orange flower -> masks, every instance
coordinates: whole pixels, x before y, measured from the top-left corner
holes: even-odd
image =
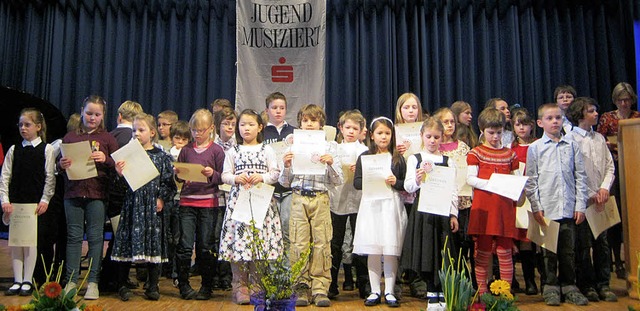
[[[56,282],[49,282],[51,283],[47,283],[44,287],[44,294],[48,297],[52,299],[56,298],[61,294],[62,290],[61,285]]]
[[[20,311],[23,309],[19,306],[8,306],[6,310],[9,311]]]
[[[85,311],[103,311],[103,308],[101,306],[95,305],[91,305],[87,306],[84,310]]]

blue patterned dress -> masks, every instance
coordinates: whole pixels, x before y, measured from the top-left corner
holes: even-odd
[[[263,144],[251,146],[238,145],[227,151],[222,178],[223,182],[234,185],[229,194],[220,243],[220,260],[236,262],[254,260],[251,244],[253,240],[249,225],[231,219],[239,194],[240,186],[232,183],[236,176],[246,172],[248,174],[257,173],[263,176],[264,183],[271,184],[277,182],[279,171],[275,154],[271,147]],[[259,231],[259,237],[264,243],[267,259],[277,259],[283,252],[281,224],[276,202],[273,197],[262,226]]]
[[[112,260],[117,261],[158,263],[167,262],[167,255],[166,238],[162,229],[162,217],[157,211],[157,199],[161,198],[166,204],[173,199],[176,189],[171,156],[156,147],[152,149],[146,152],[158,170],[160,175],[134,192],[129,187],[126,192],[112,254]]]

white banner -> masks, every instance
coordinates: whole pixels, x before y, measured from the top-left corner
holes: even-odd
[[[326,0],[248,0],[246,1],[236,1],[237,52],[236,110],[240,111],[250,108],[260,112],[265,110],[265,98],[271,93],[278,91],[287,96],[287,122],[297,126],[296,114],[304,104],[315,104],[325,108],[325,82],[326,4]]]

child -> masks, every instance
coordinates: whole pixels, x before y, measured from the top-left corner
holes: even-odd
[[[82,252],[83,235],[85,227],[88,245],[88,254],[91,264],[91,268],[88,275],[88,286],[84,298],[88,300],[94,300],[99,298],[98,282],[103,248],[103,231],[105,219],[105,202],[108,196],[108,176],[115,164],[110,154],[118,149],[118,144],[112,135],[105,130],[105,122],[106,102],[102,97],[93,95],[86,98],[81,109],[81,124],[76,131],[67,133],[63,139],[63,143],[74,143],[84,141],[89,141],[93,149],[91,158],[95,163],[98,176],[83,180],[70,180],[65,177],[65,211],[67,223],[66,276],[67,283],[65,289],[67,293],[76,288],[78,277],[80,273],[80,263]],[[60,169],[65,170],[71,166],[71,158],[61,157],[58,163]]]
[[[233,108],[230,101],[227,99],[221,98],[217,98],[219,99],[216,99],[210,104],[211,112],[214,116],[218,111],[228,108],[233,110]]]
[[[292,152],[288,152],[283,156],[284,168],[279,179],[280,185],[293,188],[290,222],[291,249],[290,256],[291,262],[296,262],[298,258],[309,246],[313,241],[313,247],[309,261],[302,273],[302,286],[296,289],[298,298],[295,305],[301,306],[309,304],[309,287],[316,307],[328,307],[331,303],[327,296],[328,288],[331,281],[330,267],[327,263],[331,262],[331,255],[330,242],[332,235],[328,190],[343,183],[343,178],[340,160],[337,156],[337,142],[327,142],[326,153],[320,157],[320,163],[327,164],[325,175],[306,175],[294,174],[291,165],[294,156]],[[302,107],[298,113],[297,119],[300,127],[305,130],[321,130],[325,124],[326,116],[322,108],[316,105],[310,104]]]
[[[271,147],[262,143],[262,132],[264,125],[259,114],[252,110],[246,109],[240,113],[237,134],[242,140],[240,144],[229,150],[226,157],[222,177],[223,182],[233,186],[229,194],[226,211],[222,228],[222,236],[220,244],[220,259],[230,261],[233,274],[232,289],[232,299],[234,303],[243,305],[249,303],[250,297],[247,285],[251,282],[249,278],[249,271],[254,267],[253,260],[257,260],[257,254],[253,254],[251,246],[255,242],[251,227],[231,218],[239,196],[240,187],[249,187],[262,182],[269,184],[276,183],[280,173],[275,153]],[[264,242],[265,252],[269,254],[267,258],[258,258],[262,260],[276,260],[283,250],[280,222],[275,199],[273,197],[262,226],[258,229],[258,238]]]
[[[285,140],[288,136],[293,134],[295,127],[287,123],[285,119],[287,110],[287,103],[285,95],[279,92],[275,92],[268,95],[265,100],[266,108],[266,113],[268,120],[263,131],[264,135],[264,143],[269,144]],[[288,256],[289,246],[290,245],[289,232],[292,193],[291,188],[282,185],[278,183],[274,192],[276,198],[281,219],[284,247],[286,251],[286,256]],[[279,163],[283,159],[278,159]]]
[[[467,102],[461,101],[456,101],[451,105],[451,109],[453,113],[456,120],[456,139],[464,142],[471,148],[475,148],[478,144],[478,135],[475,131],[471,123],[472,121],[472,111],[471,107]]]
[[[512,133],[511,128],[511,116],[508,103],[501,98],[490,98],[485,104],[485,108],[494,108],[500,111],[505,116],[506,120],[505,126],[502,132],[502,146],[509,148],[514,139],[513,131]],[[482,137],[483,133],[480,133],[480,139],[482,142]]]
[[[510,148],[515,152],[518,162],[526,164],[528,146],[536,140],[535,131],[535,123],[533,119],[525,108],[516,108],[511,112],[512,118],[511,118],[515,135],[515,139]],[[534,295],[538,293],[538,289],[535,280],[535,273],[536,259],[542,264],[542,258],[538,258],[541,253],[537,253],[537,246],[527,239],[527,229],[517,229],[517,239],[519,243],[519,255],[522,267],[525,284],[525,291],[526,295]],[[540,275],[544,275],[543,269],[539,269]]]
[[[183,183],[176,180],[176,184],[177,190],[172,200],[166,202],[162,211],[163,229],[167,238],[167,252],[168,260],[167,269],[163,269],[166,276],[173,279],[173,284],[176,288],[178,284],[177,256],[176,253],[180,240],[180,230],[179,207],[180,193]],[[168,151],[173,162],[177,161],[180,152],[185,146],[191,142],[192,138],[189,123],[183,120],[179,120],[171,126],[170,133],[173,147]],[[201,253],[197,251],[196,254]]]
[[[138,114],[143,112],[141,105],[133,101],[127,100],[118,107],[117,128],[110,132],[118,144],[119,149],[131,141],[133,136],[133,129],[132,125],[134,117]],[[128,185],[126,181],[113,170],[110,173],[109,197],[107,209],[107,216],[110,220],[114,236],[117,231],[124,198]],[[101,271],[100,286],[103,290],[110,289],[109,291],[117,291],[118,287],[117,272],[119,269],[111,259],[114,241],[113,237],[109,242],[103,261]],[[134,283],[129,285],[133,288]]]
[[[427,285],[428,310],[438,309],[444,301],[444,295],[438,275],[443,260],[441,252],[445,246],[445,241],[448,236],[458,231],[458,202],[457,189],[451,195],[450,216],[443,216],[419,212],[418,207],[419,200],[416,200],[409,215],[409,222],[404,240],[403,253],[403,266],[415,273],[419,273],[421,278]],[[409,157],[407,165],[407,172],[404,182],[404,188],[411,193],[419,193],[425,175],[429,173],[433,165],[442,166],[450,166],[449,157],[443,156],[439,150],[441,140],[446,130],[435,116],[424,121],[421,128],[422,146],[423,151]],[[448,117],[449,126],[453,126],[453,114]],[[447,247],[450,251],[453,249],[449,243]],[[449,132],[449,137],[452,137],[453,131]]]
[[[56,180],[54,175],[55,169],[55,161],[53,147],[46,143],[46,124],[42,113],[32,107],[21,110],[18,127],[24,142],[10,147],[4,160],[0,182],[0,199],[2,203],[3,220],[8,220],[13,210],[13,203],[37,203],[36,212],[38,216],[43,215],[47,210],[50,200],[54,193]],[[14,277],[14,284],[5,291],[6,296],[18,295],[23,296],[31,296],[34,289],[32,278],[38,257],[36,246],[28,247],[19,247],[15,246],[10,248]]]
[[[219,190],[218,186],[221,182],[221,175],[225,155],[223,149],[212,141],[212,133],[214,129],[212,114],[206,109],[198,109],[193,114],[189,122],[194,141],[181,149],[177,162],[195,163],[205,166],[201,173],[208,178],[206,183],[194,182],[186,182],[181,190],[180,199],[180,242],[177,249],[178,278],[180,294],[183,299],[188,300],[195,298],[199,300],[210,300],[213,287],[213,272],[214,260],[213,251],[217,248],[213,241],[214,235],[215,216],[219,205],[216,194]],[[189,281],[189,274],[194,240],[196,245],[198,265],[202,278],[202,285],[197,294],[191,287]]]
[[[570,120],[566,117],[566,113],[570,105],[573,101],[576,96],[576,90],[572,86],[568,85],[561,85],[556,87],[554,91],[554,98],[555,102],[561,110],[563,115],[563,121],[562,125],[563,129],[565,135],[571,132],[573,126]]]
[[[472,205],[468,230],[468,234],[474,236],[475,242],[475,271],[479,294],[481,295],[487,292],[487,279],[493,251],[497,254],[501,279],[511,283],[513,276],[513,264],[512,260],[513,238],[518,237],[515,225],[515,202],[510,199],[493,193],[486,190],[488,180],[493,173],[511,174],[518,170],[519,166],[515,153],[510,149],[503,146],[502,134],[506,121],[505,114],[494,108],[487,108],[480,113],[478,124],[484,138],[483,143],[470,151],[467,157],[468,170],[467,175],[467,183],[474,188]]]
[[[238,118],[236,112],[229,107],[225,107],[214,114],[214,124],[220,134],[216,136],[215,143],[221,146],[226,153],[237,145],[236,138],[237,122]],[[232,273],[229,261],[220,260],[215,263],[214,282],[214,288],[218,288],[226,290],[231,289]],[[219,246],[221,241],[221,233],[223,226],[225,214],[225,205],[227,201],[226,196],[228,193],[221,190],[218,194],[219,210],[216,216],[216,222],[214,234],[214,244]]]
[[[445,156],[455,160],[465,161],[470,148],[464,141],[456,139],[459,126],[466,126],[462,123],[458,124],[455,120],[455,113],[450,109],[445,107],[439,109],[434,113],[434,117],[442,123],[444,130],[438,150]],[[465,260],[471,264],[472,270],[475,265],[473,258],[474,250],[473,245],[473,241],[467,233],[471,203],[471,196],[458,196],[458,214],[457,218],[459,225],[459,230],[453,234],[451,243],[460,249]],[[470,110],[464,110],[468,112],[468,118],[466,113],[462,113],[470,123]],[[471,279],[474,280],[476,276],[471,273]],[[471,137],[478,138],[474,133]],[[457,174],[464,174],[464,172],[457,172]],[[470,129],[470,127],[465,128]]]
[[[587,176],[588,196],[589,200],[588,208],[595,208],[602,213],[604,205],[609,199],[609,190],[613,183],[615,170],[612,157],[609,151],[604,137],[592,129],[598,122],[598,107],[592,98],[580,97],[574,100],[567,110],[566,116],[574,125],[572,131],[567,135],[567,139],[575,141],[578,145],[585,161],[585,171]],[[601,299],[612,302],[617,301],[616,295],[610,290],[609,283],[611,271],[611,254],[607,238],[607,231],[603,232],[595,240],[587,221],[585,221],[576,227],[576,274],[578,287],[588,300],[596,302]],[[593,248],[593,263],[591,259],[591,248]]]
[[[158,142],[164,150],[168,150],[172,147],[172,143],[170,133],[171,126],[179,120],[178,116],[176,112],[170,110],[166,110],[158,114],[157,118],[159,135],[160,137]]]
[[[142,113],[136,116],[133,122],[134,134],[159,172],[161,174],[134,192],[128,187],[123,204],[120,224],[116,233],[112,257],[114,261],[126,262],[147,263],[148,276],[145,293],[146,298],[150,300],[158,300],[160,297],[158,284],[160,272],[160,263],[167,262],[167,247],[163,232],[161,215],[157,215],[163,210],[165,203],[172,200],[176,190],[173,173],[172,159],[169,155],[153,145],[158,138],[155,121],[153,116]],[[126,286],[129,273],[129,265],[121,265],[118,275],[119,286],[118,295],[122,301],[128,301],[132,294],[130,289]],[[118,161],[116,165],[116,171],[121,177],[127,161]]]
[[[331,299],[335,297],[339,294],[338,285],[338,274],[341,262],[343,258],[343,244],[345,240],[347,221],[351,224],[352,231],[355,227],[357,214],[359,207],[362,192],[355,189],[352,182],[345,180],[344,184],[337,186],[329,190],[330,200],[331,220],[333,232],[331,243],[332,264],[331,269],[331,284],[329,288],[328,295]],[[340,154],[343,165],[343,175],[347,175],[345,164],[354,163],[348,167],[351,173],[355,172],[355,161],[360,154],[368,149],[368,148],[359,142],[358,139],[365,125],[365,119],[359,111],[355,110],[350,110],[343,113],[339,119],[338,126],[342,139],[342,143],[346,144],[353,143],[352,147],[344,154]],[[362,257],[355,255],[352,262],[355,264],[358,281],[358,288],[363,290],[367,281],[366,263]],[[349,280],[351,273],[351,265],[345,265],[345,285],[353,279]],[[353,240],[346,241],[351,247]],[[363,293],[364,296],[369,293]]]
[[[368,255],[368,267],[371,292],[364,302],[365,306],[371,306],[378,305],[381,301],[381,294],[380,283],[383,270],[381,261],[384,261],[385,291],[385,303],[391,307],[399,307],[400,303],[394,292],[398,265],[398,258],[401,253],[404,233],[407,223],[407,215],[398,191],[404,188],[404,176],[406,167],[404,159],[395,149],[395,139],[393,122],[385,117],[378,117],[373,120],[370,126],[369,150],[358,156],[354,178],[354,187],[359,191],[363,188],[361,155],[390,154],[391,160],[390,166],[392,174],[386,178],[385,182],[395,190],[391,199],[373,199],[363,198],[360,203],[359,216],[356,222],[354,237],[354,253]]]
[[[527,155],[526,174],[529,178],[525,188],[535,220],[541,225],[546,225],[544,217],[560,223],[560,227],[556,253],[543,249],[546,280],[544,280],[543,297],[547,305],[560,305],[562,293],[566,301],[578,305],[588,305],[588,300],[583,296],[575,285],[575,259],[574,255],[575,239],[575,227],[585,220],[584,212],[586,208],[588,190],[584,163],[578,144],[565,138],[561,133],[562,125],[562,110],[555,104],[545,104],[539,107],[537,125],[545,130],[543,136],[528,147]]]

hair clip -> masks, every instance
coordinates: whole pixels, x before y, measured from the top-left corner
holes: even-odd
[[[382,116],[374,118],[371,122],[369,128],[373,128],[373,125],[376,121],[381,120],[386,120],[391,123],[392,127],[393,125],[393,121],[390,119],[386,117]]]

